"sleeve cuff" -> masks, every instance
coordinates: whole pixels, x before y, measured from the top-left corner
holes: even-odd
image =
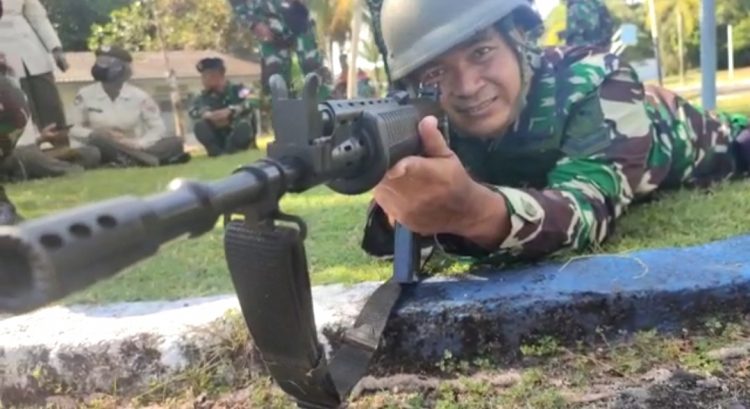
[[[524,244],[534,239],[541,228],[544,220],[545,214],[544,210],[536,199],[522,190],[514,188],[486,185],[487,187],[503,196],[505,200],[511,226],[509,235],[505,239],[498,247],[502,250],[520,250]]]

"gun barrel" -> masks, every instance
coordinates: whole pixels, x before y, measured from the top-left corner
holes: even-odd
[[[23,313],[58,300],[71,293],[87,287],[155,254],[161,245],[186,234],[195,237],[211,230],[221,215],[258,200],[271,189],[281,196],[300,174],[297,167],[278,162],[260,161],[224,179],[210,183],[176,180],[170,184],[169,191],[143,198],[126,196],[56,214],[9,227],[0,228],[0,312]]]

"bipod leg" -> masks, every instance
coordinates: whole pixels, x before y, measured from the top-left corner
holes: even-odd
[[[314,316],[309,275],[304,243],[306,227],[301,219],[278,215],[255,223],[242,220],[231,221],[226,225],[225,248],[227,262],[244,317],[254,343],[273,378],[282,389],[307,408],[337,408],[341,403],[329,373],[324,352],[318,340]],[[279,221],[291,222],[282,225]]]

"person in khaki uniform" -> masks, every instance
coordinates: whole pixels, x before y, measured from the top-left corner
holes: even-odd
[[[0,52],[5,54],[10,68],[20,80],[20,85],[26,94],[33,121],[40,130],[47,128],[64,130],[66,124],[65,111],[53,75],[53,60],[62,71],[66,71],[68,67],[61,42],[48,18],[47,12],[39,0],[2,0],[3,15],[0,21]]]
[[[6,151],[4,157],[0,162],[0,179],[10,181],[62,176],[81,172],[86,168],[96,167],[100,161],[99,149],[92,147],[70,147],[66,130],[57,130],[56,124],[52,124],[46,127],[39,132],[29,120],[24,129],[32,132],[25,132],[22,137],[14,139],[15,148],[12,153]],[[8,64],[6,55],[0,51],[0,76],[15,87],[24,99],[24,112],[30,112],[28,100],[23,94],[18,80],[12,68]]]
[[[132,74],[132,57],[129,52],[119,47],[103,47],[96,51],[97,60],[91,71],[96,83],[80,89],[75,98],[70,137],[77,143],[94,146],[100,150],[102,163],[126,166],[155,166],[187,162],[191,157],[184,151],[182,138],[167,136],[167,130],[161,117],[158,105],[147,93],[127,82]]]

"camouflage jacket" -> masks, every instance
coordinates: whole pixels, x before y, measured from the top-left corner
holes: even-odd
[[[488,252],[459,237],[438,234],[436,238],[447,252],[482,257],[491,256],[498,259],[534,259],[565,249],[585,249],[599,244],[609,237],[617,220],[635,200],[650,194],[659,188],[684,184],[702,184],[732,176],[735,165],[729,147],[731,142],[748,123],[746,117],[701,111],[667,90],[643,85],[634,70],[615,55],[596,52],[594,47],[577,47],[570,49],[551,48],[545,51],[540,69],[535,72],[525,108],[511,130],[500,137],[489,141],[452,134],[450,140],[451,147],[473,178],[504,197],[511,226],[510,233],[495,251]],[[370,254],[385,254],[389,239],[382,238],[383,222],[376,205],[367,224],[363,246]]]
[[[310,23],[310,19],[309,12],[306,6],[300,3],[299,0],[230,0],[233,12],[238,19],[250,28],[260,22],[265,22],[273,33],[277,42],[288,43],[294,39],[297,35],[308,30]]]
[[[614,33],[613,21],[609,12],[603,0],[568,0],[566,16],[566,29],[564,35],[567,46],[588,45],[605,45],[609,44]]]
[[[205,112],[217,110],[225,108],[230,108],[234,110],[233,119],[242,119],[252,114],[253,109],[259,106],[258,100],[251,97],[251,91],[241,83],[235,83],[228,81],[223,92],[216,92],[203,90],[201,94],[194,100],[193,105],[189,111],[189,116],[194,120],[200,120]]]
[[[2,163],[12,152],[26,125],[29,118],[29,114],[24,95],[20,89],[4,75],[0,75],[0,163]]]

